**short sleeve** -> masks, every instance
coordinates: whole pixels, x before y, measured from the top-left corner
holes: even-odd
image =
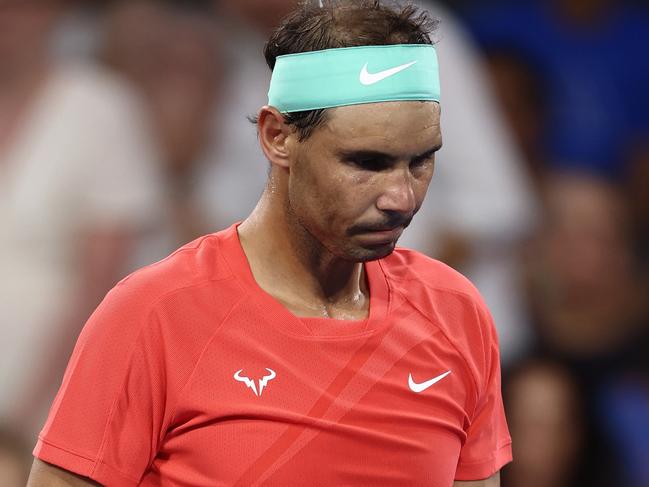
[[[467,438],[462,447],[456,473],[455,480],[479,480],[489,478],[512,460],[511,440],[508,429],[505,416],[501,390],[501,375],[497,335],[491,317],[485,307],[485,312],[478,313],[483,317],[484,341],[483,376],[478,384],[479,390],[478,400],[467,431]]]
[[[77,342],[62,382],[34,451],[37,458],[82,476],[88,477],[106,486],[135,486],[154,457],[158,444],[166,410],[165,372],[161,331],[152,315],[142,303],[147,302],[146,290],[135,290],[121,284],[110,292],[86,324]]]

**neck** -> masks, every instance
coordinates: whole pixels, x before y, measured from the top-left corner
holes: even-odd
[[[333,255],[298,222],[292,218],[282,202],[286,201],[277,181],[272,175],[267,188],[254,211],[239,227],[239,236],[253,274],[260,287],[280,301],[297,315],[327,317],[342,319],[358,319],[366,316],[369,306],[369,293],[363,264],[342,259]]]

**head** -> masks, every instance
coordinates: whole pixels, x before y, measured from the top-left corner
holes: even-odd
[[[612,183],[595,176],[577,173],[558,173],[547,178],[544,194],[546,210],[545,222],[539,230],[529,262],[532,277],[531,298],[536,314],[535,320],[542,338],[547,344],[563,353],[576,356],[591,356],[608,354],[626,342],[641,322],[637,319],[642,301],[638,284],[637,265],[631,248],[629,215],[625,195]]]
[[[548,178],[544,194],[547,211],[546,223],[542,237],[549,265],[562,288],[577,293],[590,294],[588,301],[598,296],[602,297],[610,294],[615,287],[620,287],[624,281],[628,280],[634,266],[631,258],[629,234],[629,219],[627,202],[622,192],[613,184],[598,177],[580,173],[558,173]]]
[[[48,52],[48,43],[56,20],[65,4],[64,0],[2,0],[0,4],[0,56],[3,68],[0,72],[0,76],[6,75],[5,70],[22,69],[26,66],[31,66],[44,60]]]
[[[154,0],[124,0],[113,5],[107,17],[103,55],[107,64],[130,79],[143,93],[151,111],[155,132],[160,144],[167,167],[173,174],[178,176],[188,173],[200,157],[209,141],[213,107],[220,89],[221,73],[221,43],[217,24],[207,11],[183,6],[174,7]]]
[[[262,107],[257,120],[261,146],[272,167],[268,193],[282,200],[284,217],[297,235],[302,234],[337,257],[352,261],[363,261],[381,258],[392,252],[399,236],[422,204],[433,173],[435,152],[441,147],[440,105],[433,101],[386,101],[280,114],[274,106]],[[323,2],[324,6],[306,5],[289,15],[268,41],[264,52],[271,71],[280,55],[347,47],[399,44],[432,44],[430,34],[435,25],[426,14],[410,6],[397,10],[382,5],[379,1]]]
[[[287,14],[297,7],[298,0],[218,0],[217,4],[219,8],[224,8],[226,14],[232,14],[242,19],[260,31],[266,33],[271,32]]]
[[[148,84],[159,75],[159,68],[164,57],[164,48],[162,40],[170,34],[169,30],[171,19],[169,9],[164,3],[153,0],[120,0],[110,5],[104,18],[104,27],[101,57],[104,62],[121,73],[140,86]]]

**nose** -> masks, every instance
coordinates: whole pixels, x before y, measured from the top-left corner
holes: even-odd
[[[416,208],[416,202],[415,193],[413,187],[412,175],[408,169],[397,168],[386,175],[383,190],[377,200],[376,203],[377,208],[382,211],[391,211],[403,214],[412,215]]]

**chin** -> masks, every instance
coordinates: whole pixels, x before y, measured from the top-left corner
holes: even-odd
[[[388,256],[394,251],[396,243],[389,243],[368,247],[354,247],[353,249],[349,249],[347,253],[347,259],[356,262],[364,262],[378,260]]]

